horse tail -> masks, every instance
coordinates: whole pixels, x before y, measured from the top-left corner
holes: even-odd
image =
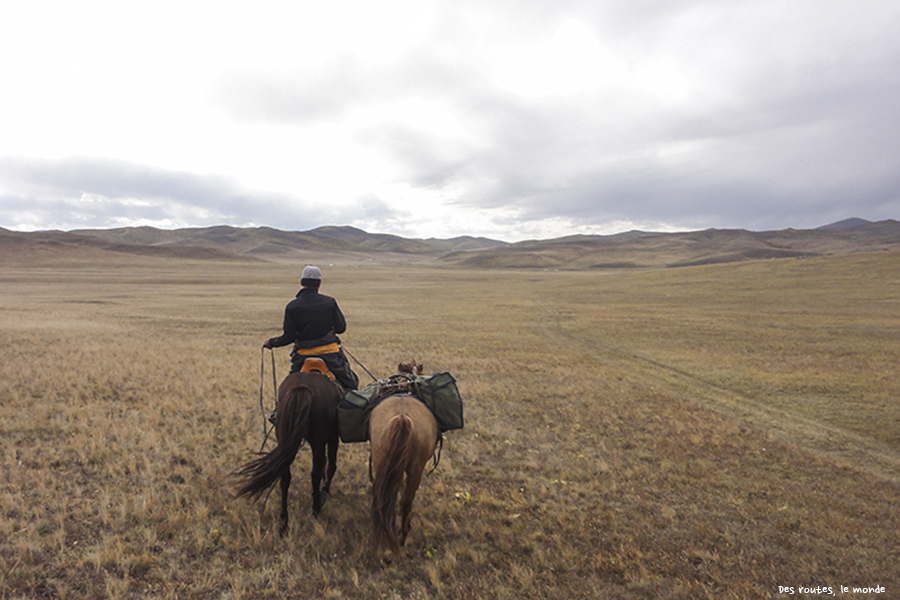
[[[400,542],[395,527],[397,498],[410,457],[412,443],[412,423],[409,417],[402,415],[391,420],[387,434],[386,462],[380,466],[373,485],[373,518],[376,538],[386,542],[396,555],[400,555]]]
[[[265,493],[272,488],[282,475],[289,470],[303,441],[308,436],[310,421],[310,409],[312,401],[312,392],[307,386],[299,386],[292,389],[279,404],[276,425],[277,445],[272,451],[248,463],[237,472],[237,476],[243,480],[236,492],[237,497],[249,496],[256,501]]]

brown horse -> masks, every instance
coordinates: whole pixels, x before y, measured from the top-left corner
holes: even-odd
[[[294,372],[287,376],[279,387],[275,427],[277,446],[272,451],[244,465],[236,474],[243,479],[236,493],[238,497],[249,496],[256,500],[263,496],[280,478],[282,495],[279,532],[283,537],[288,527],[288,490],[291,479],[291,466],[303,441],[308,441],[312,451],[312,468],[311,472],[314,516],[319,514],[327,497],[336,468],[339,439],[337,408],[342,396],[339,388],[323,374]],[[324,475],[324,486],[320,487]]]
[[[427,462],[434,454],[438,440],[438,428],[434,417],[429,409],[418,399],[410,395],[394,395],[385,399],[372,409],[369,424],[371,460],[374,481],[372,502],[375,548],[386,562],[390,562],[389,549],[398,558],[402,556],[402,549],[410,529],[410,516],[413,502]],[[405,484],[400,505],[401,523],[399,533],[396,524],[396,512],[397,498],[405,475]]]

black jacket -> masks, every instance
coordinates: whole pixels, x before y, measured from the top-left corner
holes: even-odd
[[[346,321],[335,299],[319,293],[317,289],[304,287],[298,293],[295,299],[286,306],[284,315],[283,334],[268,341],[272,347],[281,347],[293,342],[295,348],[312,348],[333,343],[341,343],[336,334],[344,333],[346,329]]]

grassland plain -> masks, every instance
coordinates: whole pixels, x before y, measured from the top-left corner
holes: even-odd
[[[337,296],[350,322],[345,346],[378,376],[390,375],[400,359],[417,358],[430,372],[449,371],[456,376],[466,405],[466,428],[447,434],[441,463],[420,489],[406,559],[385,568],[370,554],[366,444],[343,445],[332,497],[318,520],[311,517],[306,450],[295,465],[292,529],[283,540],[276,533],[277,501],[258,506],[233,499],[228,475],[260,447],[263,426],[258,401],[262,339],[278,331],[284,303],[296,292],[297,266],[261,263],[176,261],[148,257],[23,259],[3,264],[0,274],[0,598],[775,598],[783,588],[831,588],[842,598],[840,586],[885,586],[884,598],[900,594],[900,468],[900,384],[900,261],[894,252],[868,255],[633,272],[477,271],[380,264],[344,256],[326,271],[324,292]],[[286,374],[287,350],[276,352],[278,376]]]

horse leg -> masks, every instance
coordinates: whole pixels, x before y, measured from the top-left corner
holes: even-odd
[[[283,538],[288,529],[288,491],[291,480],[291,476],[290,467],[281,475],[281,487],[282,495],[280,519],[279,534]]]
[[[325,462],[326,458],[325,447],[324,443],[320,445],[313,445],[311,449],[313,457],[312,465],[311,478],[313,498],[313,515],[318,516],[324,504],[321,489],[321,483],[325,469]]]
[[[323,491],[324,494],[330,494],[330,489],[333,478],[336,472],[336,465],[339,446],[339,438],[338,434],[334,434],[328,442],[327,447],[328,451],[327,462],[327,467]]]

